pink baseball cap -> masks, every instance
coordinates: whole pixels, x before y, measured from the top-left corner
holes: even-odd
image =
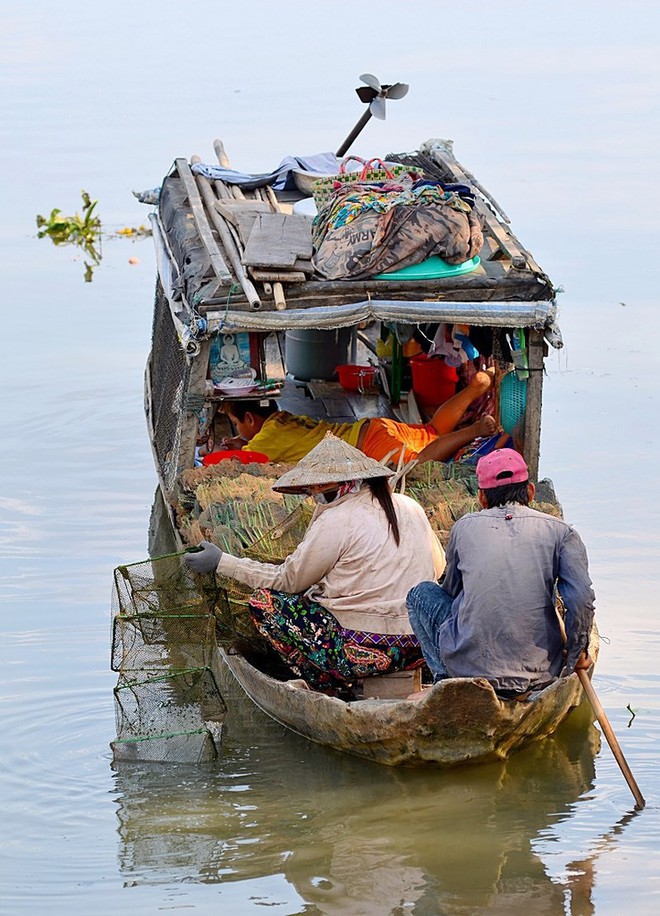
[[[490,489],[511,484],[520,483],[528,480],[529,476],[528,468],[522,456],[515,450],[508,448],[494,450],[480,459],[476,467],[477,481],[480,489]]]

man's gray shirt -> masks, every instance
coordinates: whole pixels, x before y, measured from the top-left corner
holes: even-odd
[[[565,665],[570,673],[581,652],[588,644],[594,613],[594,599],[585,547],[578,533],[563,520],[517,504],[513,504],[466,515],[454,524],[447,549],[447,565],[443,588],[453,599],[451,616],[439,627],[439,653],[452,677],[484,676],[496,689],[522,691],[550,681],[559,675]],[[563,655],[564,646],[555,611],[554,598],[555,582],[566,608],[567,656]]]

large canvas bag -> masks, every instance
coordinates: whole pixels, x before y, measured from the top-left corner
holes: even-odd
[[[374,210],[366,210],[349,223],[329,229],[326,233],[322,243],[313,256],[312,261],[316,272],[327,279],[338,279],[351,278],[361,274],[361,266],[372,250],[378,229],[381,214]]]
[[[484,244],[480,218],[470,207],[458,205],[455,199],[442,200],[436,195],[421,196],[393,206],[385,212],[367,207],[346,222],[336,218],[341,203],[359,208],[359,193],[355,186],[343,194],[336,193],[337,203],[331,212],[327,229],[324,233],[317,228],[313,261],[316,272],[327,279],[364,279],[383,272],[396,270],[422,262],[432,255],[438,255],[450,264],[463,263],[478,254]],[[387,193],[387,185],[379,193]],[[400,188],[391,191],[400,195]]]

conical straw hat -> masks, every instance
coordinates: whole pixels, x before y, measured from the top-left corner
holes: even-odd
[[[308,486],[381,477],[390,477],[393,473],[389,468],[328,432],[320,443],[316,446],[292,469],[284,474],[273,486],[274,491],[296,492]]]

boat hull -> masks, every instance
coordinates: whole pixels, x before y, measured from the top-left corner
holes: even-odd
[[[301,681],[278,681],[259,671],[240,655],[232,655],[219,648],[217,662],[226,666],[252,701],[274,720],[313,742],[388,766],[425,766],[452,767],[503,759],[526,744],[551,734],[582,699],[582,690],[576,675],[561,679],[526,701],[500,699],[485,679],[455,678],[437,683],[416,701],[367,699],[349,703],[311,690]]]

